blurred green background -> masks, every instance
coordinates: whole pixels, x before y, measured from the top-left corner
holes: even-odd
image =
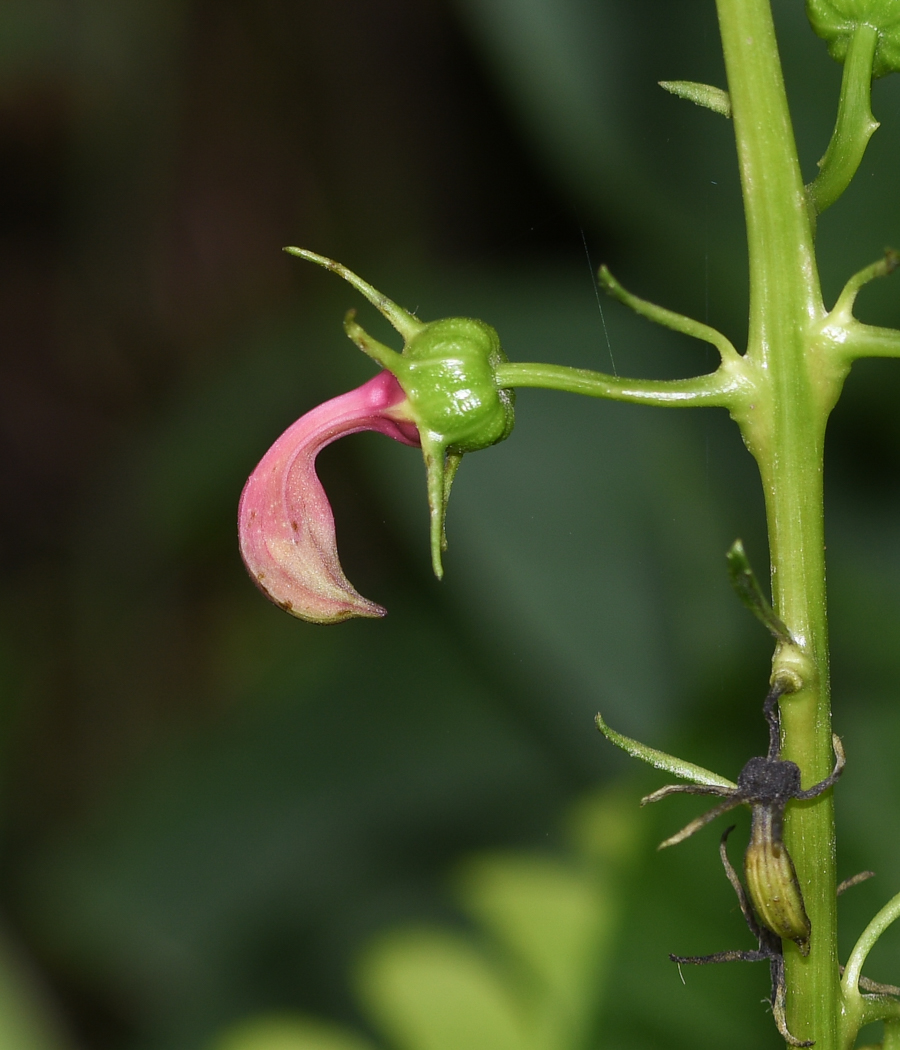
[[[626,374],[676,376],[713,368],[712,351],[599,302],[592,274],[602,260],[635,292],[720,327],[739,343],[746,329],[745,244],[730,124],[659,90],[658,79],[725,81],[711,0],[0,0],[0,434],[4,443],[0,612],[2,712],[0,1043],[4,1050],[299,1050],[374,1045],[396,1050],[442,1050],[399,1027],[370,958],[413,928],[501,959],[495,941],[543,911],[527,894],[543,879],[602,920],[603,963],[581,992],[595,1008],[580,1047],[776,1047],[779,1038],[764,1008],[767,968],[737,966],[678,972],[666,956],[752,946],[708,832],[661,856],[653,846],[698,810],[689,798],[640,812],[636,800],[663,778],[634,768],[592,729],[598,707],[614,727],[734,777],[748,756],[762,752],[769,641],[728,590],[723,553],[738,534],[764,574],[765,534],[756,469],[724,414],[666,412],[525,390],[509,442],[464,461],[450,506],[445,583],[430,577],[422,461],[413,451],[368,433],[338,444],[319,458],[349,579],[391,611],[387,620],[321,628],[295,621],[264,601],[245,575],[236,548],[235,507],[244,479],[273,439],[302,412],[373,374],[340,330],[345,309],[360,305],[363,324],[390,338],[349,287],[279,251],[293,242],[339,259],[425,319],[468,313],[497,326],[510,358],[552,360]],[[900,887],[900,543],[900,369],[893,361],[857,365],[829,429],[827,491],[836,729],[844,736],[849,768],[837,794],[840,877],[871,866],[879,875],[841,900],[844,954],[875,909]],[[823,283],[830,302],[848,275],[900,241],[900,77],[875,84],[873,111],[882,122],[851,191],[819,224]],[[811,179],[830,132],[841,72],[806,25],[801,0],[774,0],[805,176]],[[607,813],[588,824],[605,844],[602,893],[570,834],[573,808]],[[900,325],[897,284],[883,281],[862,291],[860,317]],[[900,936],[895,930],[872,954],[872,978],[900,978]],[[281,1016],[263,1036],[233,1027]],[[299,1017],[325,1025],[300,1045]]]

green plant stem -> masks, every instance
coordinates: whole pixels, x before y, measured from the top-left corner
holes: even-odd
[[[738,422],[759,466],[766,499],[774,609],[797,643],[777,646],[773,670],[798,674],[802,688],[782,698],[782,755],[800,766],[804,787],[827,776],[832,762],[825,582],[822,471],[825,422],[839,389],[830,377],[821,377],[809,349],[812,335],[825,316],[814,257],[813,234],[798,162],[768,0],[717,0],[746,213],[750,270],[750,321],[747,360],[758,369],[761,397]],[[803,958],[793,943],[785,942],[788,1026],[797,1039],[815,1039],[817,1050],[835,1050],[839,993],[837,964],[833,809],[830,791],[814,800],[788,806],[784,836],[796,866],[812,928],[809,957]]]
[[[843,1050],[851,1050],[860,1026],[876,1020],[887,1021],[885,1046],[889,1028],[893,1040],[899,1035],[897,1024],[900,1020],[900,1001],[883,996],[862,996],[859,985],[862,968],[870,951],[887,928],[900,917],[900,894],[898,894],[879,911],[860,936],[848,960],[841,983],[844,1007],[841,1018],[840,1039]]]
[[[886,1021],[884,1031],[884,1038],[882,1046],[882,1050],[900,1050],[900,1021]]]
[[[900,264],[900,256],[896,251],[888,249],[883,258],[857,272],[846,283],[835,305],[822,326],[823,346],[824,350],[838,366],[847,369],[854,359],[865,356],[900,356],[900,330],[865,325],[854,318],[853,311],[858,293],[864,285],[875,279],[889,276]]]
[[[858,993],[858,986],[862,968],[869,953],[886,929],[900,917],[900,894],[897,894],[880,910],[867,926],[858,940],[847,962],[842,982],[845,994]]]
[[[853,30],[845,60],[837,119],[833,135],[826,152],[819,164],[821,172],[808,188],[810,202],[816,214],[820,214],[841,196],[851,181],[861,162],[870,139],[879,124],[872,115],[870,106],[873,65],[878,37],[878,30],[862,22]]]
[[[847,281],[831,313],[830,317],[849,322],[853,317],[853,309],[860,290],[867,284],[876,279],[889,276],[900,264],[900,255],[892,249],[887,249],[882,258],[860,270]]]
[[[876,327],[863,324],[857,322],[847,328],[847,337],[844,345],[849,358],[870,357],[900,357],[900,332],[896,329]]]
[[[533,387],[556,390],[613,400],[667,407],[690,407],[707,406],[730,407],[740,396],[744,384],[740,370],[723,366],[709,375],[683,380],[647,380],[623,378],[589,370],[541,363],[508,362],[497,366],[495,373],[497,385],[502,388]]]
[[[734,364],[739,361],[740,357],[730,340],[714,328],[640,298],[627,291],[613,276],[604,264],[600,268],[598,276],[600,283],[609,294],[640,315],[662,326],[711,344],[717,348],[722,361]]]

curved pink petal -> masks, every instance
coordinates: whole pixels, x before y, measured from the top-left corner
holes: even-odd
[[[296,617],[320,623],[334,623],[354,616],[373,617],[386,615],[383,608],[361,596],[346,579],[338,559],[333,516],[330,505],[314,469],[317,452],[341,436],[372,429],[411,446],[419,446],[418,432],[405,409],[406,396],[394,376],[386,370],[358,388],[315,407],[287,429],[264,456],[243,488],[238,512],[240,547],[245,565],[260,589],[274,602]]]

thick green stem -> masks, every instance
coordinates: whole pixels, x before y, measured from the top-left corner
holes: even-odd
[[[832,382],[820,377],[810,350],[811,335],[825,316],[814,257],[812,230],[792,131],[768,0],[717,0],[746,213],[750,269],[750,324],[747,360],[758,369],[760,397],[738,423],[759,465],[766,498],[774,607],[798,644],[777,648],[773,671],[798,673],[803,686],[782,700],[782,756],[799,764],[805,787],[825,778],[832,762],[824,569],[822,462],[825,422],[837,393]],[[797,1039],[815,1039],[817,1050],[835,1050],[839,996],[836,931],[833,811],[830,792],[813,801],[788,806],[784,835],[796,866],[812,927],[809,957],[803,958],[793,944],[785,942],[788,1026]]]

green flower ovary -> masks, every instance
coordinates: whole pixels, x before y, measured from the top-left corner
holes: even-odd
[[[900,69],[900,0],[807,0],[807,13],[815,32],[827,42],[830,54],[839,62],[844,60],[853,30],[860,25],[869,25],[878,31],[879,37],[875,56],[874,75],[878,77]]]
[[[512,430],[514,420],[512,391],[497,389],[495,368],[507,360],[495,329],[481,321],[467,318],[448,318],[430,323],[408,341],[403,353],[405,367],[396,373],[407,396],[420,429],[429,433],[440,445],[453,452],[466,453],[488,447],[506,438]]]

